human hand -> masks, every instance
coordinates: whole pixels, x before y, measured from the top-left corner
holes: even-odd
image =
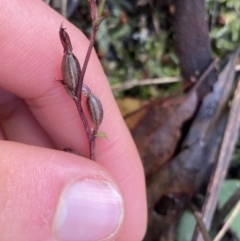
[[[75,104],[61,85],[54,79],[61,79],[60,69],[62,56],[62,48],[58,34],[59,26],[63,22],[71,38],[74,53],[82,65],[89,42],[82,33],[42,2],[38,0],[29,0],[13,1],[9,0],[1,4],[0,47],[0,149],[0,241],[24,241],[28,240],[41,241],[51,240],[74,241],[114,240],[125,241],[140,241],[143,237],[146,227],[146,201],[142,166],[134,144],[117,108],[106,78],[95,53],[92,53],[85,77],[85,82],[91,89],[100,98],[104,108],[104,119],[99,130],[106,132],[110,141],[97,139],[96,155],[97,163],[87,159],[88,147],[85,130],[78,115]],[[78,152],[80,156],[58,151],[68,147]]]

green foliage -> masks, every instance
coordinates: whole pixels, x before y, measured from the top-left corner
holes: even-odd
[[[207,7],[209,14],[214,13],[216,17],[216,22],[213,27],[210,34],[212,41],[215,54],[221,57],[225,56],[225,54],[236,49],[240,39],[240,0],[218,0],[217,8],[214,12],[214,5],[216,1],[212,0],[206,1]]]
[[[177,230],[177,241],[190,241],[192,240],[192,236],[195,228],[196,223],[195,219],[193,215],[190,211],[185,211],[181,217]],[[221,188],[221,189],[218,201],[218,208],[222,208],[223,206],[233,194],[234,193],[236,189],[240,187],[240,181],[238,180],[231,180],[227,179],[229,180],[225,180]],[[240,238],[240,231],[239,227],[240,219],[240,213],[233,222],[230,227],[235,234]],[[229,214],[225,220],[229,217],[230,213]],[[234,209],[234,207],[231,208]]]
[[[161,27],[168,21],[167,12],[162,12],[151,7],[148,12],[139,10],[137,14],[133,14],[135,9],[128,5],[126,9],[118,2],[111,1],[112,3],[111,14],[102,25],[98,34],[98,42],[99,52],[103,55],[102,62],[106,73],[109,79],[111,85],[118,84],[129,80],[136,79],[159,78],[169,76],[180,76],[179,61],[174,48],[174,41],[172,37],[172,28]],[[210,35],[211,36],[214,55],[221,57],[225,56],[228,52],[233,51],[236,47],[240,39],[240,23],[239,19],[240,9],[240,0],[220,0],[215,11],[216,20],[211,30]],[[137,91],[132,90],[125,93],[139,98],[148,98],[161,96],[162,91],[162,87],[149,87],[145,86]],[[212,17],[212,13],[214,8],[215,0],[208,0],[206,3],[210,24]],[[109,48],[114,49],[114,58],[109,57]],[[157,24],[153,25],[154,18],[158,20]],[[224,24],[220,24],[220,17],[224,20]],[[152,18],[152,23],[149,24],[149,18]],[[164,88],[168,93],[168,89],[164,87]]]
[[[192,236],[195,228],[196,222],[194,215],[189,211],[185,211],[181,217],[177,230],[176,241],[190,241],[192,240]]]
[[[121,5],[113,4],[113,8],[111,10],[111,14],[101,25],[97,36],[98,46],[98,51],[103,55],[102,62],[105,71],[109,79],[111,85],[118,84],[126,81],[135,79],[139,80],[149,78],[172,76],[179,76],[180,71],[178,66],[179,62],[173,48],[173,41],[168,41],[172,31],[166,31],[161,29],[161,32],[157,34],[153,29],[149,29],[146,13],[135,14],[129,14],[121,9]],[[152,87],[141,87],[141,90],[137,90],[128,91],[128,94],[143,98],[148,98],[155,97],[160,95],[158,88],[153,89]],[[158,18],[163,18],[163,14],[159,14]]]
[[[221,188],[221,191],[219,197],[219,208],[221,208],[227,201],[235,191],[236,189],[240,187],[240,181],[238,180],[226,180],[223,184]],[[240,221],[240,212],[233,222],[230,227],[238,237],[239,239],[240,237],[240,231],[239,227]],[[226,221],[230,214],[230,213],[229,214],[225,219]],[[235,207],[232,207],[232,211],[234,208]]]
[[[97,36],[97,50],[104,69],[111,85],[122,83],[129,80],[139,80],[153,78],[159,78],[169,76],[180,76],[179,61],[174,48],[173,31],[169,19],[168,8],[161,7],[161,9],[154,6],[152,7],[148,4],[142,7],[135,6],[131,1],[107,0],[105,3],[105,11],[109,12],[109,16],[101,23]],[[208,22],[211,27],[210,34],[214,55],[222,58],[235,49],[240,39],[240,0],[206,0],[206,7],[208,14]],[[170,85],[162,85],[158,86],[142,86],[123,93],[119,93],[118,96],[130,95],[139,98],[155,98],[161,96],[164,91],[169,92]],[[91,20],[87,1],[82,1],[79,10],[71,20],[75,24],[89,36],[91,27]],[[99,10],[103,12],[102,5]]]

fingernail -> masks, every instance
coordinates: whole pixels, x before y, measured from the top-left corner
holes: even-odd
[[[62,194],[58,205],[54,222],[54,232],[57,240],[66,241],[91,241],[108,240],[116,234],[120,227],[123,220],[124,208],[123,200],[120,194],[113,185],[106,181],[101,179],[90,179],[86,179],[77,181],[66,187]]]

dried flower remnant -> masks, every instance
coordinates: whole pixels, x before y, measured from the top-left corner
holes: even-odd
[[[64,49],[64,53],[72,53],[73,48],[72,47],[69,35],[67,33],[65,30],[66,30],[63,26],[63,24],[61,24],[59,32],[60,38],[62,44]]]
[[[68,94],[72,96],[75,99],[77,99],[77,95],[76,93],[79,79],[81,74],[81,70],[80,65],[78,60],[72,52],[72,47],[69,35],[67,33],[61,24],[59,32],[61,42],[64,49],[64,55],[62,61],[61,69],[63,78],[62,84],[63,84]]]

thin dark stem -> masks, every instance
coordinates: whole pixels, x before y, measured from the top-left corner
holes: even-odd
[[[94,0],[89,0],[92,18],[92,23],[93,27],[92,28],[92,32],[89,45],[83,65],[82,71],[79,77],[79,79],[75,94],[76,94],[77,98],[75,100],[79,113],[86,131],[87,136],[89,141],[90,157],[93,160],[95,160],[95,142],[97,131],[96,127],[92,132],[82,107],[82,102],[81,102],[83,82],[85,75],[87,67],[96,38],[96,36],[98,29],[98,25],[96,25],[96,20],[98,19],[98,15],[96,1]]]
[[[94,127],[92,135],[92,138],[90,142],[90,156],[92,160],[95,160],[95,143],[96,137],[98,130],[98,128]]]
[[[99,27],[93,27],[90,41],[86,56],[84,62],[81,74],[79,80],[77,90],[77,96],[79,100],[81,100],[82,88],[83,81],[85,74],[87,66],[89,61],[93,46],[95,41],[98,28]]]
[[[95,160],[95,137],[91,137],[93,138],[90,140],[90,160],[91,158],[94,162]]]
[[[96,151],[92,152],[92,147],[95,147],[92,144],[93,134],[92,134],[90,126],[88,122],[85,114],[83,110],[81,101],[80,101],[76,99],[74,99],[76,105],[81,119],[85,129],[89,143],[90,151],[90,158],[93,160],[95,160],[95,152]]]
[[[81,74],[79,80],[77,90],[77,95],[78,101],[75,101],[77,105],[80,116],[84,125],[89,142],[90,155],[90,159],[95,160],[95,134],[91,132],[91,130],[88,123],[85,115],[83,111],[81,100],[82,89],[83,81],[88,63],[90,58],[91,53],[95,40],[98,27],[93,27],[92,33],[89,46],[88,49],[83,66]]]

